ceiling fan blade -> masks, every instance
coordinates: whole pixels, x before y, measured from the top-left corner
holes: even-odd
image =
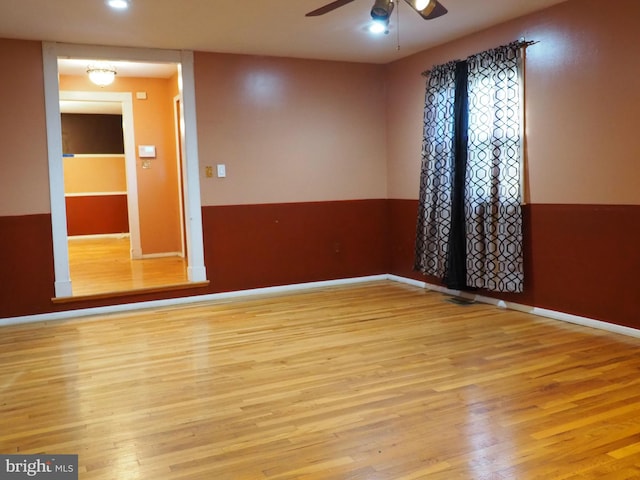
[[[336,0],[332,2],[308,13],[304,16],[310,17],[323,15],[352,2],[353,0]]]
[[[446,14],[448,11],[440,2],[436,1],[436,5],[434,9],[427,15],[421,15],[424,19],[429,20],[437,18]]]

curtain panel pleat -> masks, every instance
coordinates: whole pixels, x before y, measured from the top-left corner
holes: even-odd
[[[465,289],[467,281],[466,246],[467,235],[465,218],[466,202],[466,171],[467,173],[469,104],[468,91],[468,66],[466,61],[461,61],[456,64],[456,87],[454,101],[454,146],[452,172],[453,181],[451,203],[452,203],[447,264],[447,268],[443,280],[446,286],[451,289],[458,290]]]
[[[503,292],[521,292],[523,288],[522,220],[520,187],[521,151],[520,79],[518,70],[520,47],[514,44],[480,53],[468,58],[469,125],[468,158],[465,204],[467,231],[467,286]]]
[[[450,227],[452,200],[452,160],[454,152],[455,89],[456,63],[452,62],[434,68],[428,78],[425,99],[423,142],[419,197],[420,208],[418,213],[416,251],[414,268],[426,274],[442,278],[446,273]]]

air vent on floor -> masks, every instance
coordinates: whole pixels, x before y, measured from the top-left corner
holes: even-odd
[[[447,300],[450,304],[451,303],[462,306],[466,306],[474,304],[476,302],[473,300],[461,297],[448,297]]]

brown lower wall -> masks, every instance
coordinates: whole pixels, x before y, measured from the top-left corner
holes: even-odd
[[[127,194],[117,195],[69,196],[65,198],[67,218],[67,231],[69,236],[80,235],[109,234],[125,233],[129,232],[127,198]]]
[[[0,217],[0,318],[20,316],[122,303],[128,303],[255,288],[381,274],[388,272],[387,200],[369,200],[206,207],[202,209],[206,267],[210,283],[208,287],[105,299],[56,304],[51,302],[54,292],[53,253],[50,215]]]
[[[610,205],[560,205],[538,204],[524,206],[525,256],[525,291],[521,294],[501,295],[482,293],[509,301],[567,313],[640,329],[640,282],[636,279],[640,268],[640,206]],[[438,284],[438,279],[426,277],[412,270],[416,215],[418,206],[417,200],[389,200],[390,224],[391,273]]]
[[[50,215],[0,217],[0,318],[157,299],[388,273],[438,283],[437,279],[425,277],[412,271],[417,200],[363,200],[349,201],[203,207],[203,222],[206,266],[210,285],[199,289],[122,297],[118,300],[97,300],[67,304],[52,304],[54,275]],[[499,295],[506,300],[577,315],[640,329],[640,283],[635,279],[640,266],[640,206],[558,205],[527,205],[524,210],[525,222],[525,292],[518,295]]]
[[[205,259],[208,276],[215,291],[230,291],[242,289],[381,274],[388,273],[388,254],[387,200],[358,200],[345,201],[204,207],[203,212]]]
[[[51,298],[54,294],[54,275],[51,218],[50,214],[40,214],[36,215],[0,217],[0,318],[42,313],[52,311]]]

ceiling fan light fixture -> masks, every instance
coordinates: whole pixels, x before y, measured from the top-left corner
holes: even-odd
[[[387,21],[379,20],[373,20],[369,26],[369,32],[376,35],[383,34],[389,34],[389,29],[388,27],[389,23],[387,19]]]
[[[371,10],[371,16],[374,21],[388,21],[394,8],[394,4],[393,0],[375,0],[374,4]]]
[[[431,4],[436,3],[429,0],[413,0],[413,5],[416,10],[421,11],[428,7]]]
[[[436,0],[405,0],[409,5],[421,15],[425,17],[432,13],[435,8],[437,4]]]

